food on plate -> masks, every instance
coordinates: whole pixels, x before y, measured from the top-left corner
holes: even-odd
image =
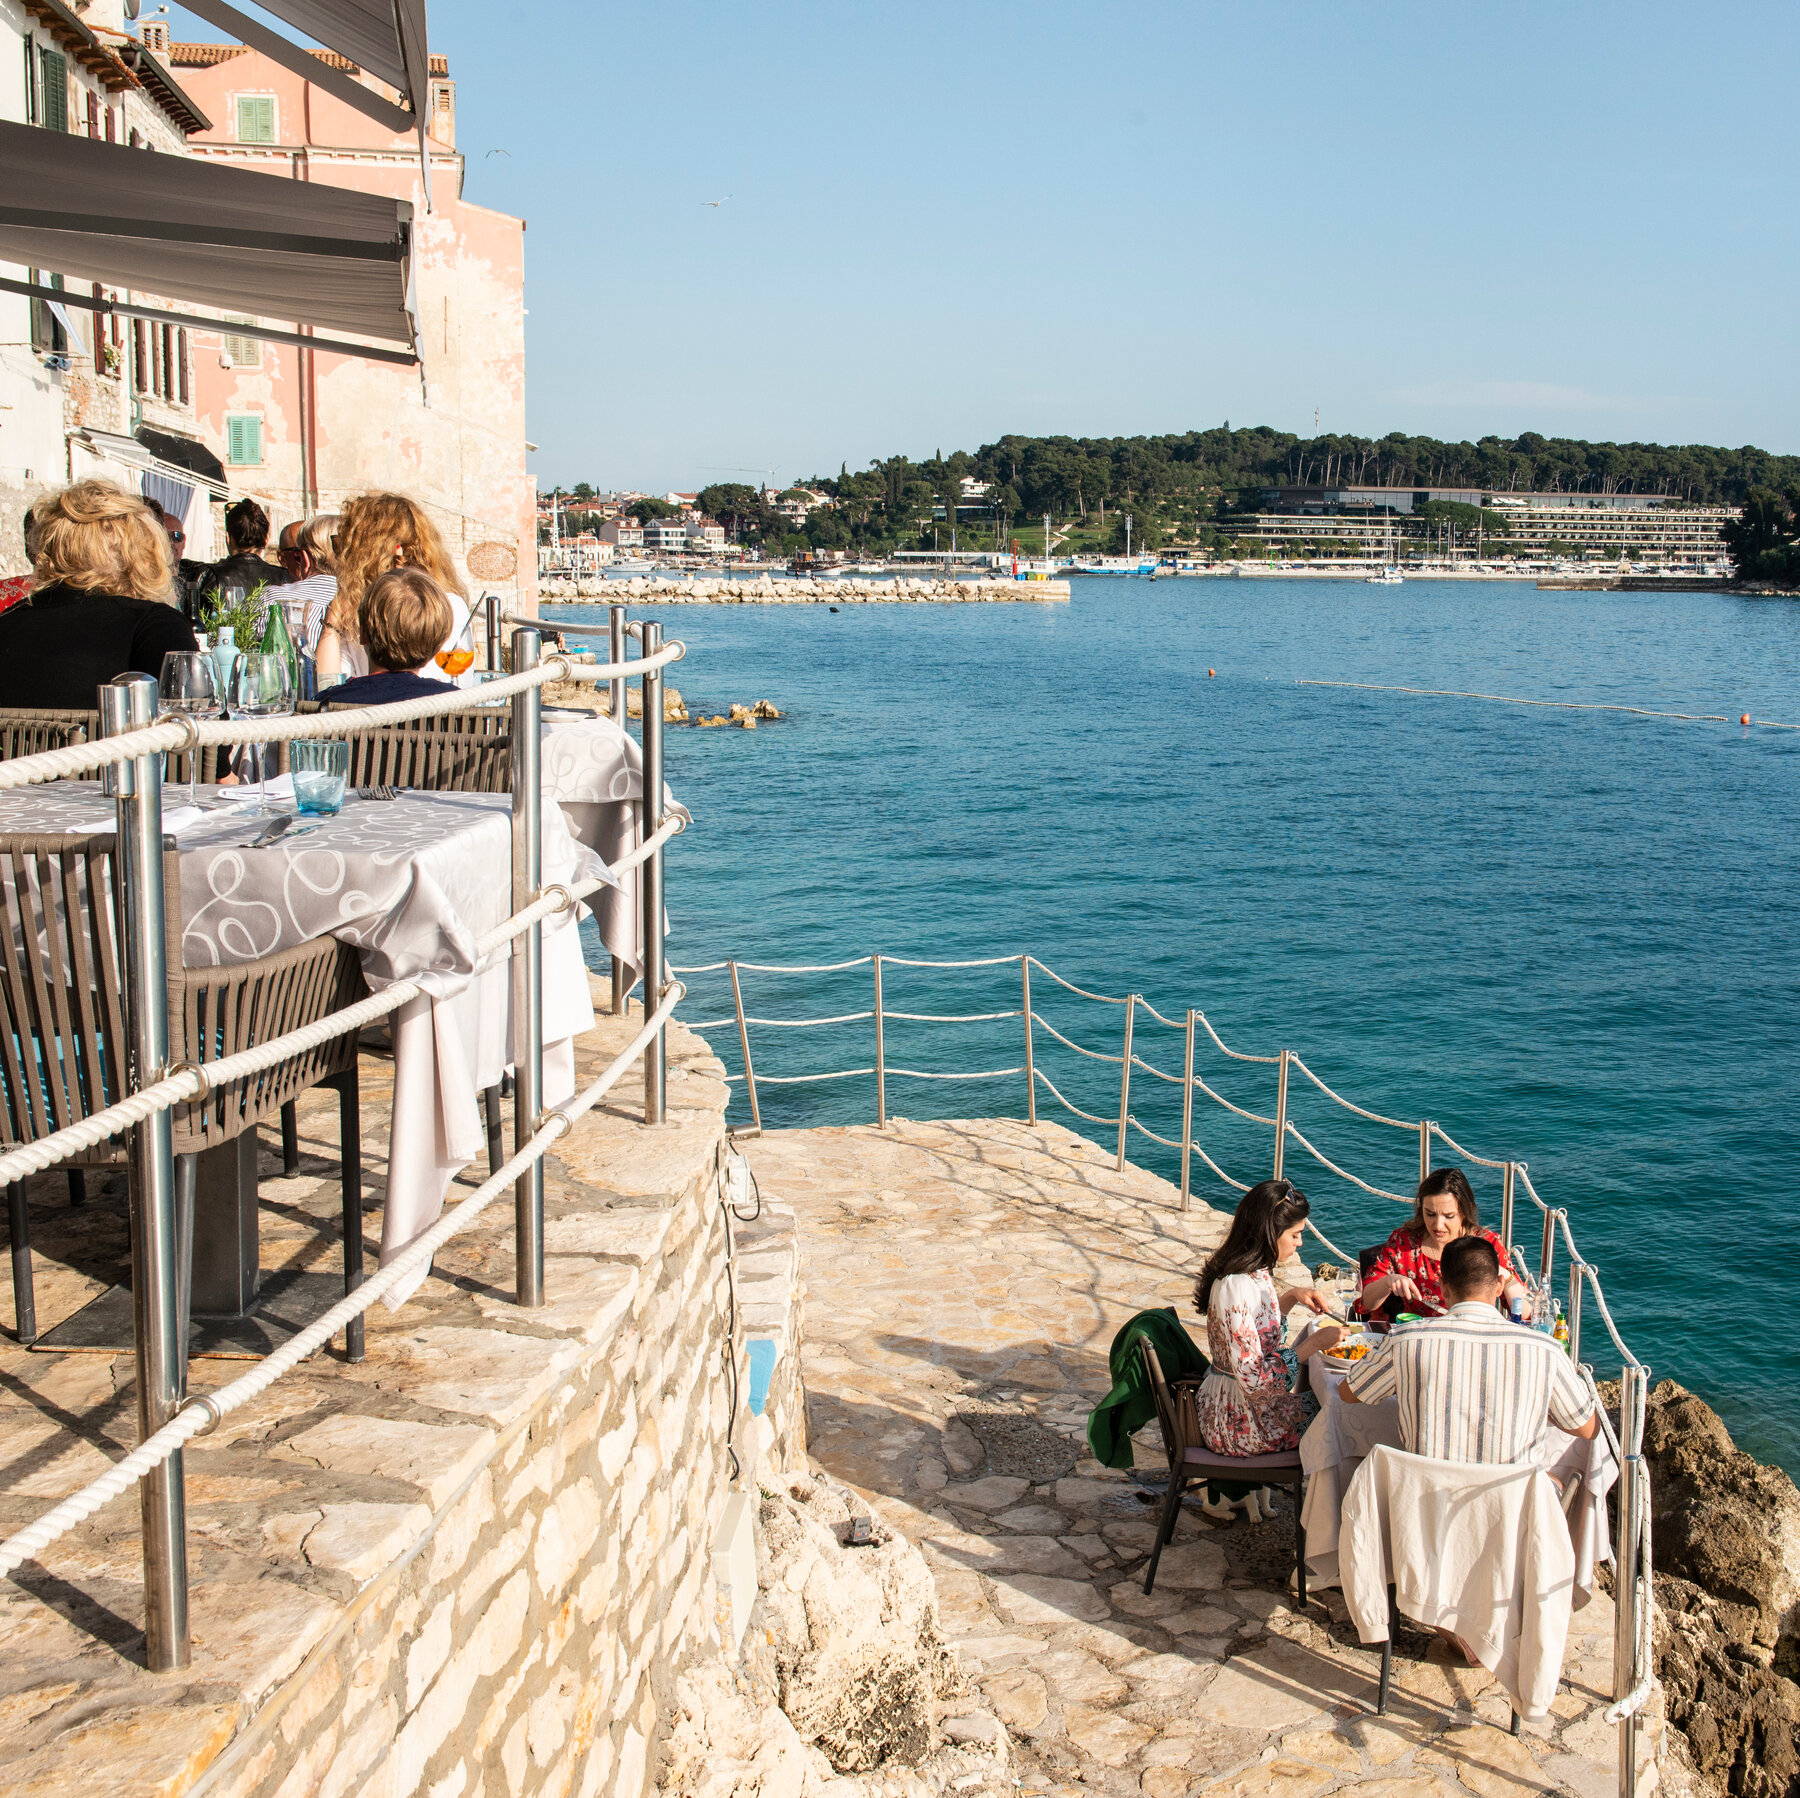
[[[1327,1352],[1329,1359],[1347,1362],[1355,1362],[1372,1353],[1373,1345],[1364,1339],[1341,1344]]]

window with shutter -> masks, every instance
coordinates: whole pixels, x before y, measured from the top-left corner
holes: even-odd
[[[179,402],[184,406],[188,404],[190,399],[188,349],[188,334],[185,328],[179,328],[176,333],[176,364],[178,380]]]
[[[23,39],[24,71],[25,123],[33,125],[39,124],[40,112],[38,96],[38,72],[36,43],[33,35],[27,34]]]
[[[66,354],[68,347],[67,333],[46,300],[33,298],[30,303],[33,348],[44,354],[55,355]],[[34,270],[27,270],[28,278],[35,284],[41,284],[60,291],[64,288],[64,277],[59,273]]]
[[[228,462],[234,466],[256,465],[262,463],[262,418],[252,415],[233,415],[227,419],[227,436]]]
[[[260,339],[228,333],[223,336],[223,349],[232,366],[239,368],[257,368],[262,366],[262,343]],[[250,324],[255,321],[247,315],[226,315],[226,323]]]
[[[236,100],[237,138],[240,143],[253,144],[272,144],[276,142],[276,126],[275,97],[266,95],[239,95]]]
[[[39,54],[40,69],[41,120],[46,128],[67,133],[68,129],[68,102],[67,59],[62,53],[43,49]]]
[[[97,95],[90,90],[86,96],[87,133],[92,140],[100,137],[99,103]]]
[[[146,349],[146,322],[135,318],[132,322],[132,341],[133,385],[136,392],[141,393],[147,391],[148,375]]]

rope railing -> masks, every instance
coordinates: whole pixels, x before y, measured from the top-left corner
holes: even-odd
[[[8,1576],[109,1502],[125,1493],[187,1444],[260,1395],[388,1293],[428,1265],[439,1248],[472,1225],[482,1213],[602,1099],[670,1019],[685,990],[678,982],[629,1044],[585,1090],[555,1110],[525,1144],[462,1203],[341,1300],[234,1381],[216,1391],[193,1400],[113,1467],[0,1544],[0,1577]]]
[[[1345,1098],[1333,1090],[1308,1067],[1297,1053],[1289,1052],[1289,1066],[1298,1070],[1321,1092],[1338,1105],[1370,1121],[1409,1132],[1416,1132],[1419,1127],[1417,1122],[1403,1122],[1366,1109]]]
[[[1044,1029],[1056,1040],[1077,1053],[1091,1059],[1103,1061],[1118,1065],[1124,1060],[1122,1054],[1114,1054],[1092,1050],[1076,1043],[1064,1035],[1039,1014],[1034,1011],[1032,1015],[1033,1022]]]

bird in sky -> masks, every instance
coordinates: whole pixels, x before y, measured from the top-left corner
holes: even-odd
[[[486,157],[490,158],[496,154],[506,156],[510,159],[510,152],[503,148],[495,148],[490,150],[486,153]]]
[[[699,202],[704,206],[708,206],[716,209],[724,204],[732,196],[726,195],[718,199]]]

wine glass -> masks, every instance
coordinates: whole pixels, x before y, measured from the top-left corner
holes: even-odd
[[[253,718],[290,714],[294,709],[297,697],[293,688],[287,658],[278,652],[254,650],[240,653],[234,666],[231,681],[230,706],[234,716]],[[266,774],[267,744],[255,744],[258,770],[258,814],[266,814]]]
[[[218,689],[211,655],[196,651],[171,651],[164,654],[159,681],[160,708],[163,712],[196,718],[216,711],[218,707]],[[196,785],[200,751],[197,745],[188,752],[190,776],[189,805],[197,804]]]
[[[439,651],[435,658],[436,664],[454,681],[472,666],[474,659],[471,628],[465,630],[459,637]]]

